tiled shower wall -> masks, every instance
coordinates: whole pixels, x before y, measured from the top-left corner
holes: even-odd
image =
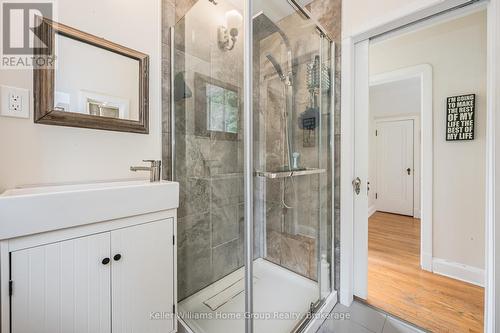
[[[336,45],[336,65],[335,90],[335,186],[334,190],[335,200],[334,214],[335,244],[335,288],[339,288],[340,238],[340,114],[340,64],[341,16],[341,0],[315,0],[307,6],[311,13],[323,26],[335,41]],[[162,132],[163,162],[163,174],[165,179],[171,179],[171,159],[172,155],[171,146],[170,91],[170,50],[172,42],[170,38],[169,28],[181,19],[198,0],[162,0],[162,22],[163,27],[162,50],[163,54],[162,61]],[[203,243],[207,242],[211,231],[208,224],[196,223],[196,219],[179,219],[179,224],[185,223],[184,228],[179,228],[181,232],[182,229],[194,227],[193,232],[178,239],[193,243],[199,243],[200,248],[184,261],[179,261],[179,278],[189,285],[184,285],[179,288],[179,298],[181,299],[198,289],[193,283],[190,287],[187,274],[182,275],[188,267],[197,265],[195,261],[189,262],[190,258],[204,261]],[[206,180],[206,195],[217,194],[217,180]],[[241,198],[239,198],[234,207],[240,207],[236,213],[241,225]],[[238,265],[240,263],[221,261],[219,265],[224,266]],[[200,279],[196,275],[191,274],[191,279]],[[180,252],[183,244],[178,244]],[[213,264],[205,260],[207,265]],[[201,178],[198,182],[204,182]],[[204,283],[210,283],[210,279]],[[239,184],[237,177],[235,181]]]
[[[322,42],[325,47],[330,44],[321,39],[315,25],[307,25],[299,14],[292,14],[274,23],[266,23],[268,19],[262,14],[255,21],[254,29],[254,71],[260,74],[254,76],[254,87],[255,167],[260,170],[274,171],[288,164],[288,146],[285,134],[288,126],[291,134],[290,142],[292,151],[300,154],[300,167],[312,169],[326,169],[330,155],[328,151],[329,133],[328,122],[331,106],[328,94],[331,90],[324,88],[321,95],[316,95],[316,100],[321,103],[322,119],[320,123],[322,129],[305,130],[299,127],[299,116],[312,106],[311,96],[308,89],[307,68],[320,54]],[[255,193],[255,205],[260,206],[265,215],[256,213],[255,223],[260,223],[266,230],[266,258],[292,271],[317,281],[317,246],[321,246],[321,253],[328,253],[331,248],[327,235],[331,216],[329,195],[328,191],[331,178],[328,172],[319,174],[281,179],[256,178],[257,185]],[[293,53],[294,65],[293,85],[285,90],[285,86],[267,57],[270,53],[287,70],[288,49],[282,41],[281,35],[275,31],[279,27],[287,36]],[[289,93],[293,99],[293,106],[288,109],[288,117],[284,117],[286,97]],[[328,66],[331,62],[329,57],[321,60]]]

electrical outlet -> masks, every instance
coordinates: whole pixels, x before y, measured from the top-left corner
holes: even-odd
[[[29,101],[29,90],[14,87],[0,86],[0,115],[4,116],[22,118],[28,119],[30,114]]]
[[[18,94],[10,93],[8,97],[9,108],[9,112],[15,114],[17,114],[22,111],[23,107],[23,101],[22,97]]]

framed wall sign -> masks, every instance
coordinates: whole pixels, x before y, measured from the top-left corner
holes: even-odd
[[[475,136],[475,105],[476,95],[474,94],[455,96],[447,98],[447,116],[446,137],[446,141],[467,141],[474,140]]]

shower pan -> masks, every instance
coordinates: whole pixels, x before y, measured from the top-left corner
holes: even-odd
[[[234,332],[239,333],[280,333],[307,331],[317,319],[316,313],[330,310],[336,302],[336,293],[333,287],[333,110],[334,46],[324,29],[301,7],[293,0],[260,1],[238,0],[199,0],[171,30],[171,147],[172,179],[180,183],[180,206],[178,212],[178,315],[187,332],[202,333]],[[221,31],[238,31],[238,37],[230,47],[220,47]]]

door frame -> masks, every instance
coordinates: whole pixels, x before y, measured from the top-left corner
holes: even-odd
[[[416,120],[415,117],[400,117],[407,119],[413,119],[420,124],[414,132],[414,142],[420,141],[420,150],[418,158],[413,161],[419,160],[420,186],[420,208],[421,228],[420,264],[423,270],[432,272],[433,250],[433,152],[433,70],[431,65],[427,64],[413,66],[404,68],[389,72],[371,76],[370,79],[370,87],[372,86],[416,78],[420,79],[421,89],[421,98],[420,119]],[[415,157],[417,157],[417,152],[415,152]]]
[[[340,302],[348,306],[353,302],[354,296],[354,238],[354,206],[352,182],[354,178],[354,110],[356,103],[355,88],[359,83],[355,82],[355,45],[385,33],[393,31],[424,20],[426,25],[431,20],[442,20],[447,14],[451,16],[474,10],[481,5],[487,9],[487,139],[486,157],[487,161],[486,188],[486,272],[485,295],[485,332],[490,333],[500,330],[500,320],[496,320],[496,315],[500,315],[500,292],[495,291],[500,288],[500,246],[496,246],[495,238],[500,238],[500,227],[496,229],[496,208],[500,208],[500,163],[496,163],[497,153],[500,158],[500,145],[495,144],[496,133],[500,128],[500,117],[495,117],[495,110],[500,108],[500,68],[497,64],[500,54],[500,44],[497,40],[500,36],[500,0],[483,0],[478,2],[466,0],[443,0],[404,7],[402,11],[392,12],[387,16],[377,20],[365,30],[343,37],[342,44],[342,86],[341,153],[341,205],[340,210],[341,220],[340,291]],[[497,282],[495,276],[499,276]]]

